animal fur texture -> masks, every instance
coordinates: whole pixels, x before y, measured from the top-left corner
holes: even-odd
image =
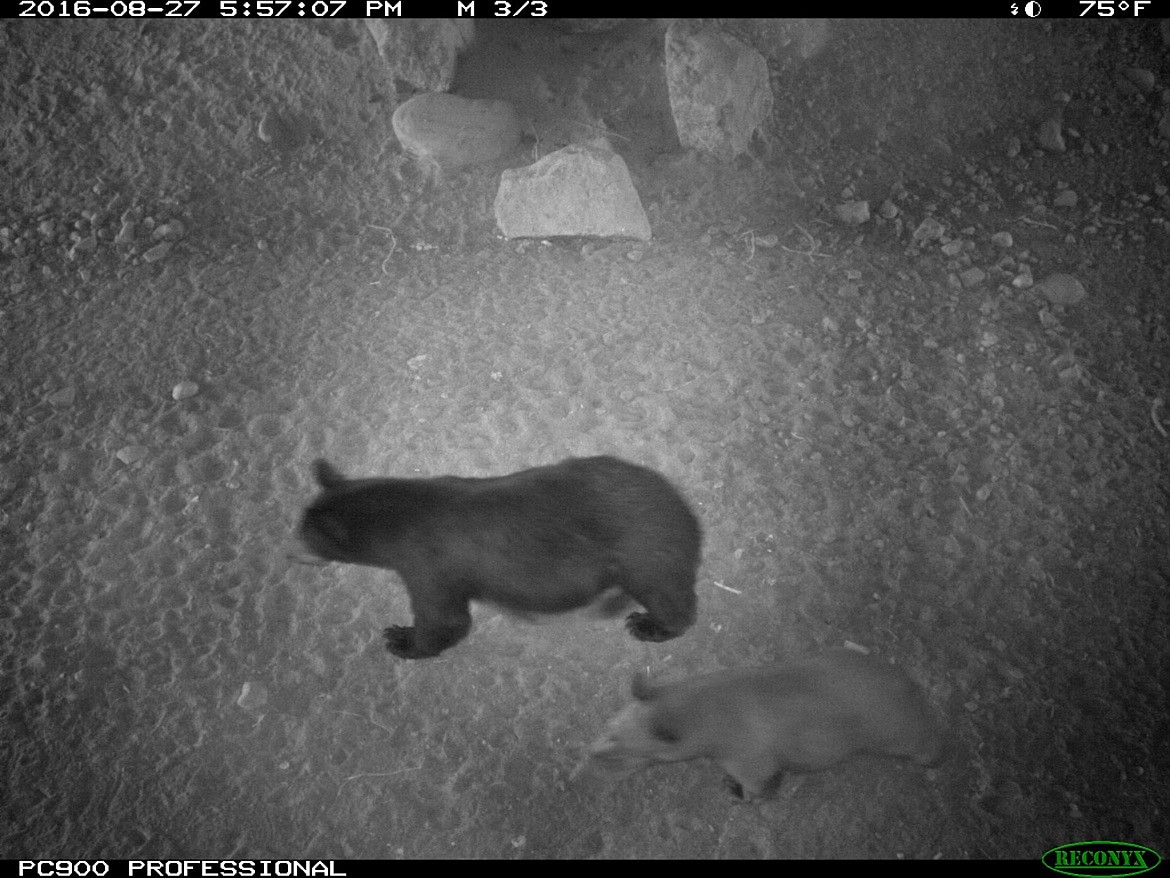
[[[900,668],[856,651],[842,650],[771,667],[721,671],[675,683],[657,684],[640,675],[633,680],[633,701],[613,718],[601,738],[590,748],[590,758],[605,769],[623,774],[657,763],[709,758],[724,767],[736,795],[751,800],[773,794],[785,771],[806,772],[824,769],[860,752],[907,758],[924,765],[934,764],[942,754],[943,735],[920,690]]]
[[[679,492],[656,471],[609,456],[568,460],[495,478],[345,478],[323,459],[314,464],[321,492],[303,514],[299,535],[314,558],[395,570],[409,593],[414,625],[385,628],[386,647],[397,656],[414,659],[436,656],[465,638],[471,627],[470,601],[489,602],[521,617],[564,612],[591,605],[613,612],[625,602],[638,602],[644,610],[628,615],[626,626],[635,639],[658,642],[680,636],[694,621],[696,610],[695,578],[700,559],[701,533],[698,521]]]

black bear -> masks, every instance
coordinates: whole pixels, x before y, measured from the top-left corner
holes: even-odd
[[[920,690],[905,673],[883,661],[855,651],[841,650],[796,662],[769,667],[716,672],[674,684],[654,684],[641,675],[634,677],[633,701],[611,720],[603,736],[590,747],[589,756],[603,767],[625,774],[655,763],[710,757],[725,770],[732,792],[740,798],[763,798],[775,791],[785,770],[806,772],[822,769],[860,752],[908,758],[926,766],[939,760],[943,738]]]
[[[471,627],[469,601],[485,601],[520,614],[559,613],[598,602],[614,606],[613,596],[627,596],[646,610],[628,616],[627,629],[639,640],[662,641],[680,636],[696,619],[695,577],[700,557],[701,533],[698,521],[678,491],[658,472],[611,457],[577,458],[496,478],[443,477],[415,479],[376,478],[346,479],[322,459],[313,465],[322,492],[304,512],[298,535],[310,551],[320,559],[392,569],[399,574],[408,592],[415,625],[387,627],[384,634],[389,651],[403,658],[435,657],[464,638]]]

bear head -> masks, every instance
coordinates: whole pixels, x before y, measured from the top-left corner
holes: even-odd
[[[640,674],[634,678],[631,690],[634,700],[612,718],[603,734],[589,749],[591,759],[609,772],[625,775],[654,763],[674,761],[692,758],[694,754],[684,748],[685,726],[685,713],[671,696],[672,687],[655,685],[645,676]]]

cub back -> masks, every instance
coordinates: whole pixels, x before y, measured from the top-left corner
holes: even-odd
[[[633,681],[633,701],[617,714],[591,748],[589,754],[606,768],[626,773],[653,763],[709,757],[726,766],[740,766],[764,777],[786,770],[811,771],[827,767],[859,752],[910,758],[922,764],[931,764],[941,755],[941,732],[920,690],[904,672],[876,658],[845,650],[777,666],[716,672],[676,683],[656,684],[640,676]]]

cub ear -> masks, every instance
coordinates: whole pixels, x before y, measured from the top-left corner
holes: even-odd
[[[631,692],[633,697],[636,701],[643,702],[652,700],[658,695],[658,688],[652,683],[647,675],[643,673],[639,673],[634,676],[632,683]]]
[[[327,489],[339,486],[345,483],[345,478],[324,459],[316,459],[313,464],[313,469],[316,480],[320,486]]]
[[[663,717],[657,717],[651,724],[651,733],[655,739],[663,743],[672,744],[678,744],[682,739],[682,734],[680,730],[676,728],[672,721]]]

